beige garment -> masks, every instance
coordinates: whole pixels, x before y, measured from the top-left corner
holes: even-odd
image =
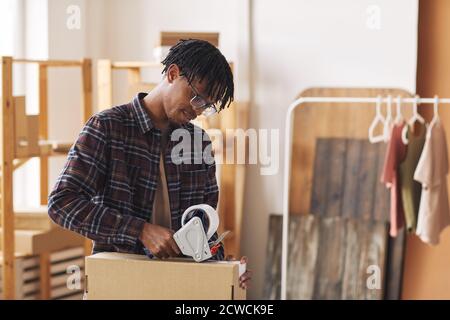
[[[164,158],[166,146],[168,138],[169,131],[167,130],[161,132],[161,144],[160,163],[159,167],[160,171],[160,175],[158,175],[157,187],[153,204],[153,218],[152,223],[158,225],[171,229],[171,216],[169,196],[165,171],[164,164]]]
[[[440,122],[437,122],[428,129],[425,145],[413,178],[422,184],[422,190],[419,209],[418,220],[416,234],[425,242],[434,245],[439,244],[439,236],[441,231],[450,224],[450,214],[447,189],[448,159],[445,132]]]

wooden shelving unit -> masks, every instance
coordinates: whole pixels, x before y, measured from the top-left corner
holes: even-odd
[[[38,228],[48,219],[46,207],[48,194],[48,157],[66,154],[72,144],[48,140],[48,68],[64,68],[71,67],[80,68],[82,81],[82,105],[81,109],[83,125],[92,114],[92,63],[90,59],[76,60],[40,60],[14,59],[10,57],[1,57],[2,67],[2,108],[0,124],[0,168],[1,172],[0,181],[0,209],[2,230],[1,234],[3,299],[14,299],[16,278],[15,271],[16,239],[23,239],[21,234],[16,232],[15,223],[21,222],[21,227],[25,225]],[[32,213],[33,219],[27,221],[26,213],[15,212],[13,201],[13,171],[34,157],[40,157],[40,203],[45,207],[39,211]],[[39,100],[39,116],[27,115],[25,111],[25,97],[13,97],[13,64],[38,64]],[[46,299],[50,298],[50,256],[51,252],[44,249],[38,253],[40,264],[40,299]],[[38,241],[33,236],[44,235],[48,232],[55,232],[51,228],[38,230],[27,237],[29,241]],[[67,247],[83,245],[84,241],[81,237],[60,245]],[[90,241],[85,241],[85,250],[90,252]],[[52,251],[63,249],[57,245],[51,248]],[[70,233],[60,228],[59,232]],[[26,254],[33,254],[33,248]]]

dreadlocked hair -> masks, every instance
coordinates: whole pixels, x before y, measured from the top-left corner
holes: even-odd
[[[188,39],[186,40],[180,40],[177,44],[170,48],[168,55],[162,62],[164,66],[162,73],[165,74],[171,64],[176,64],[181,71],[182,75],[186,77],[190,84],[195,79],[199,81],[207,80],[206,94],[214,99],[214,102],[219,102],[219,111],[229,106],[234,99],[234,84],[231,69],[225,58],[218,49],[207,41],[195,39]]]

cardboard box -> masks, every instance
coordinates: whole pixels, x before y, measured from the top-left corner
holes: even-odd
[[[76,246],[80,246],[84,245],[85,239],[84,237],[80,235],[60,227],[56,227],[49,230],[15,230],[15,252],[27,255],[36,255],[45,252],[52,252]],[[0,228],[0,234],[3,232]],[[1,251],[1,244],[0,249]]]
[[[55,299],[71,300],[74,299],[81,300],[83,295],[84,263],[84,247],[77,247],[51,253],[49,257],[50,261],[49,271],[50,273],[50,285],[49,299]],[[20,254],[15,254],[14,268],[15,270],[15,299],[20,300],[31,300],[40,299],[40,290],[41,286],[40,279],[40,257],[35,255],[31,256]],[[80,268],[76,272],[81,276],[80,280],[79,287],[71,281],[74,277],[75,273],[71,273],[76,267]],[[3,299],[2,294],[2,257],[0,251],[0,300]],[[67,284],[69,280],[70,288]]]
[[[196,300],[200,299],[215,300],[246,300],[246,290],[239,288],[239,262],[209,261],[198,263],[190,259],[152,260],[143,255],[137,255],[105,252],[86,257],[85,269],[86,273],[86,298],[91,300],[112,299],[129,300],[127,299],[146,300],[154,299],[163,300]]]
[[[14,228],[17,230],[48,230],[60,227],[58,225],[52,222],[48,214],[48,209],[46,205],[45,206],[33,207],[14,207],[14,219],[15,217]]]

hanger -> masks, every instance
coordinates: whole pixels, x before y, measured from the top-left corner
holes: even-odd
[[[383,134],[382,134],[378,136],[374,136],[374,131],[379,122],[381,122],[385,128],[386,124],[386,120],[385,118],[381,113],[381,96],[377,96],[376,107],[376,112],[375,117],[372,122],[369,128],[368,132],[369,140],[372,144],[384,141],[385,139],[385,130],[383,130]]]
[[[397,106],[395,122],[395,124],[399,124],[403,122],[404,120],[404,118],[401,111],[401,107],[402,99],[400,95],[398,95],[396,100]]]
[[[429,125],[431,127],[436,123],[440,121],[440,119],[438,111],[439,99],[437,95],[434,96],[434,100],[433,111],[434,109],[433,117]]]
[[[385,124],[383,130],[384,138],[384,142],[388,142],[390,138],[390,135],[392,127],[394,123],[394,120],[392,116],[392,97],[390,94],[387,99],[387,116],[385,119]]]
[[[405,125],[402,131],[402,140],[405,145],[409,144],[408,143],[408,140],[407,135],[408,127],[412,127],[417,120],[420,124],[425,124],[425,120],[418,112],[418,103],[419,97],[417,94],[414,99],[413,106],[413,115],[410,120],[409,120],[407,125]]]

